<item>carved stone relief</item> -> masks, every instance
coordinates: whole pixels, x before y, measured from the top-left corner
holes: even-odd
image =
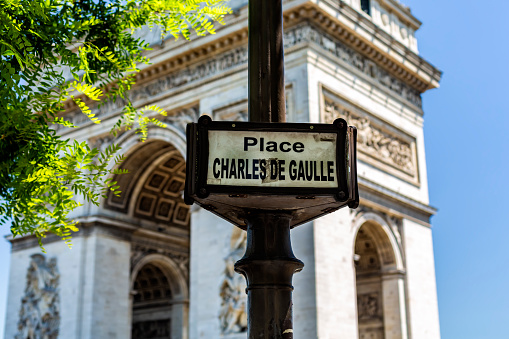
[[[162,319],[158,320],[140,321],[133,323],[133,327],[131,335],[133,339],[170,339],[171,337],[170,328],[171,330],[171,319]]]
[[[357,145],[359,153],[359,159],[366,160],[377,167],[417,185],[418,181],[417,160],[415,146],[415,138],[407,135],[391,127],[359,109],[354,108],[347,104],[342,103],[324,90],[323,115],[323,119],[325,123],[331,123],[338,118],[343,118],[351,125],[357,127]]]
[[[188,231],[190,218],[189,207],[183,202],[182,193],[185,182],[185,161],[181,154],[171,145],[165,142],[152,140],[142,144],[140,148],[124,160],[120,167],[129,171],[127,174],[116,175],[113,180],[118,182],[121,192],[119,196],[109,193],[104,206],[105,208],[127,214],[150,222],[142,223],[143,227],[158,232],[170,234],[173,227]]]
[[[171,330],[171,319],[164,319],[160,320],[152,320],[146,321],[134,322],[132,328],[132,339],[170,339],[171,337],[170,328]]]
[[[394,235],[400,247],[402,246],[401,231],[402,225],[402,221],[400,218],[393,216],[389,216],[391,217],[388,217],[389,224]]]
[[[385,70],[369,59],[359,53],[348,47],[338,40],[309,25],[301,25],[284,32],[284,39],[285,49],[302,42],[311,42],[316,44],[325,50],[332,53],[340,59],[373,79],[386,88],[402,97],[409,102],[419,107],[422,107],[422,100],[419,92],[391,75]]]
[[[172,248],[171,245],[158,242],[148,241],[150,240],[135,239],[132,244],[130,263],[131,261],[131,269],[135,267],[138,262],[146,256],[150,254],[160,254],[169,258],[173,260],[177,265],[181,273],[187,280],[189,276],[189,254],[181,250]]]
[[[18,324],[18,332],[14,339],[57,339],[59,332],[60,319],[59,278],[59,274],[55,258],[46,261],[46,257],[40,254],[31,255],[30,265],[27,272],[27,279],[25,293],[21,300],[20,318]]]
[[[355,214],[353,218],[353,224],[357,223],[358,218],[367,213],[373,213],[378,214],[381,218],[385,220],[389,226],[399,246],[401,249],[402,245],[401,232],[402,222],[401,218],[394,216],[390,216],[385,213],[375,209],[362,205],[355,210],[352,210]]]
[[[230,247],[229,252],[225,259],[225,267],[223,281],[220,288],[221,306],[219,317],[221,332],[224,334],[247,332],[247,315],[246,311],[247,301],[247,296],[245,292],[246,286],[245,277],[233,271],[235,262],[241,258],[245,251],[246,245],[246,232],[234,226],[230,242]]]
[[[338,40],[307,24],[303,24],[289,29],[284,32],[284,45],[287,49],[301,43],[314,43],[321,48],[333,54],[340,59],[368,76],[394,93],[399,95],[409,102],[417,106],[422,107],[421,97],[419,92],[391,75],[384,69]],[[247,63],[248,57],[247,45],[212,57],[207,60],[177,70],[133,89],[130,94],[130,99],[136,107],[151,101],[151,98],[179,87],[201,80],[222,74],[239,66]],[[119,111],[126,103],[119,98],[116,102],[106,102],[100,105],[89,103],[93,114],[102,119]],[[77,109],[66,114],[66,119],[78,126],[90,120]],[[61,129],[62,125],[55,125],[55,129]]]
[[[168,116],[162,118],[161,121],[168,124],[174,126],[178,130],[185,135],[186,131],[186,127],[188,123],[197,122],[200,116],[199,105],[194,106],[173,111],[168,113]]]
[[[379,297],[378,293],[368,293],[366,294],[362,294],[357,296],[358,313],[358,318],[364,320],[370,319],[377,318],[379,313],[379,308],[378,301]]]
[[[178,151],[169,152],[160,164],[151,171],[144,183],[136,199],[133,216],[153,221],[157,223],[164,223],[165,226],[173,226],[188,229],[189,225],[189,206],[184,203],[181,193],[184,187],[185,181],[185,161]]]

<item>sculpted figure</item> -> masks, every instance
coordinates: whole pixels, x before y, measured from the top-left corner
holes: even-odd
[[[225,260],[225,264],[224,277],[220,289],[220,294],[222,301],[219,317],[222,334],[246,332],[247,328],[247,315],[246,311],[247,297],[245,293],[246,284],[243,276],[234,271],[234,265],[237,260],[240,259],[244,252],[246,244],[246,233],[235,226],[230,242],[230,251]]]
[[[59,275],[54,258],[46,262],[46,258],[42,255],[36,253],[32,258],[27,273],[27,281],[24,295],[21,301],[20,318],[18,324],[18,333],[14,339],[56,339],[58,336],[60,319],[59,310],[59,298],[58,291]]]

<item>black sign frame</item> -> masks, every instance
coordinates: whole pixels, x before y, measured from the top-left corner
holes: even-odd
[[[205,199],[211,194],[251,195],[268,196],[274,195],[307,196],[334,196],[338,202],[344,202],[352,198],[356,194],[350,189],[357,189],[350,181],[351,176],[347,172],[350,164],[348,159],[356,153],[351,154],[351,148],[347,136],[348,125],[344,119],[336,119],[332,124],[290,123],[265,123],[222,121],[214,121],[208,116],[204,115],[195,123],[188,124],[187,131],[188,146],[187,151],[187,161],[195,164],[189,163],[186,170],[186,180],[185,199],[187,204],[193,204],[194,198]],[[209,149],[208,134],[210,130],[229,131],[251,131],[276,132],[319,133],[333,133],[337,134],[336,157],[336,172],[338,188],[291,187],[272,187],[250,186],[218,185],[207,184]]]

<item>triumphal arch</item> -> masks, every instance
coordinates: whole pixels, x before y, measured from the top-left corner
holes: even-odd
[[[182,197],[186,158],[185,125],[206,114],[217,120],[247,120],[247,0],[231,0],[230,5],[234,11],[215,35],[175,41],[160,41],[158,32],[144,31],[144,38],[152,42],[151,65],[143,68],[130,95],[137,108],[156,103],[169,113],[161,118],[167,128],[150,127],[145,143],[131,130],[113,137],[108,132],[120,114],[122,102],[111,103],[94,111],[103,123],[95,125],[70,105],[65,116],[80,128],[57,131],[66,137],[86,141],[102,149],[113,143],[121,144],[125,159],[120,166],[130,172],[115,178],[123,190],[120,196],[109,195],[98,207],[86,204],[72,216],[80,222],[80,230],[74,237],[72,250],[57,238],[48,237],[43,255],[33,237],[11,239],[12,248],[5,338],[124,339],[193,339],[246,338],[246,300],[244,278],[233,271],[233,264],[244,254],[245,233],[198,207],[185,205]],[[430,217],[436,212],[429,204],[423,129],[422,92],[437,87],[442,73],[419,55],[415,33],[421,24],[405,6],[394,0],[288,0],[284,2],[284,32],[287,121],[332,123],[339,116],[358,128],[358,164],[360,207],[356,211],[346,208],[292,230],[295,255],[307,265],[294,279],[294,330],[296,339],[436,339],[440,338]]]

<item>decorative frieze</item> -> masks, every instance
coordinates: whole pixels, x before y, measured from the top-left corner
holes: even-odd
[[[343,118],[351,125],[357,127],[357,143],[359,159],[364,160],[383,170],[395,175],[412,183],[418,184],[418,177],[416,147],[414,138],[367,113],[336,97],[331,93],[324,90],[323,101],[323,121],[326,123],[331,123],[338,118]]]
[[[384,87],[394,93],[397,94],[409,102],[419,107],[423,106],[422,105],[421,97],[419,92],[391,75],[377,64],[333,37],[309,25],[300,25],[285,32],[284,37],[284,42],[285,48],[289,48],[302,42],[315,43],[324,50],[333,54],[341,60],[371,78]]]
[[[211,58],[206,61],[183,68],[169,74],[162,76],[156,80],[134,88],[129,95],[131,100],[136,106],[148,103],[156,96],[160,94],[196,81],[211,77],[225,72],[237,66],[247,63],[248,58],[247,47],[240,47],[235,49]],[[101,119],[114,113],[119,111],[126,103],[120,99],[114,102],[107,102],[101,105],[91,105],[92,112],[97,118]],[[74,110],[66,115],[66,119],[77,126],[81,125],[90,120],[78,110]],[[57,130],[63,127],[60,125],[55,125]]]
[[[189,254],[178,250],[173,248],[167,244],[163,244],[159,242],[153,242],[149,240],[136,239],[133,242],[131,250],[131,256],[130,260],[131,264],[131,269],[135,267],[139,261],[148,255],[153,254],[160,254],[167,257],[171,259],[176,263],[180,270],[180,272],[187,280],[189,276]]]
[[[322,49],[333,54],[341,60],[371,78],[384,87],[415,105],[421,107],[421,98],[419,92],[391,75],[377,64],[333,37],[312,26],[306,24],[290,28],[284,32],[284,45],[286,49],[301,43],[314,43]],[[150,103],[153,98],[161,94],[194,82],[222,74],[236,67],[247,63],[248,57],[248,48],[243,46],[217,55],[208,59],[177,70],[133,89],[130,94],[131,101],[137,106]],[[97,118],[102,119],[114,113],[118,113],[126,103],[119,98],[116,102],[105,102],[98,106],[91,103],[92,112]],[[74,110],[66,115],[66,119],[79,126],[90,120],[78,110]],[[54,126],[58,129],[62,128],[61,124]]]
[[[378,215],[384,220],[385,220],[390,229],[391,232],[397,242],[398,246],[402,247],[401,231],[402,225],[402,219],[398,217],[389,215],[388,214],[373,208],[364,205],[360,205],[356,210],[351,210],[353,215],[353,224],[357,223],[357,221],[367,213],[373,213]]]
[[[18,323],[18,332],[14,339],[57,339],[59,332],[60,318],[59,273],[57,268],[56,257],[46,261],[46,257],[40,254],[31,255],[31,259],[27,273],[25,293],[21,300],[20,317]]]
[[[247,297],[245,292],[246,286],[245,278],[234,271],[234,264],[241,258],[245,251],[246,245],[246,232],[234,226],[230,242],[230,247],[229,252],[225,259],[225,268],[223,277],[223,281],[220,288],[221,306],[219,317],[221,332],[224,334],[247,332],[247,315],[246,311],[247,301]]]

